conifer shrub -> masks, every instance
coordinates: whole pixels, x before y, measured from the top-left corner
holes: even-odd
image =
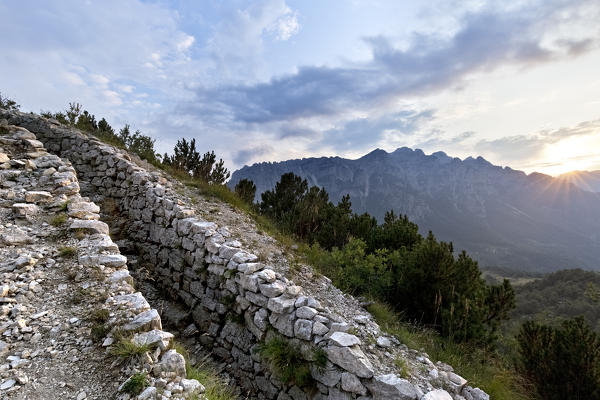
[[[256,191],[256,187],[253,181],[246,179],[241,179],[236,185],[234,189],[235,193],[245,202],[249,204],[253,204]]]
[[[531,321],[526,322],[522,325],[518,336],[519,366],[523,374],[531,380],[541,398],[549,400],[570,399],[583,399],[596,400],[600,399],[600,336],[592,330],[583,317],[578,317],[562,322],[557,328]]]

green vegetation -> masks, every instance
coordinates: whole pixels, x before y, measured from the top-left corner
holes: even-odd
[[[64,225],[67,221],[67,215],[64,213],[59,213],[50,220],[50,224],[53,226],[58,227]]]
[[[187,379],[196,379],[205,387],[205,391],[203,394],[203,398],[210,400],[234,400],[237,398],[229,385],[220,378],[216,371],[207,364],[203,364],[192,366],[189,360],[189,354],[186,348],[180,343],[175,342],[171,345],[179,354],[183,355],[186,361],[186,371]]]
[[[557,328],[532,322],[526,322],[521,328],[518,338],[520,360],[520,370],[533,382],[540,397],[549,400],[572,399],[583,399],[596,400],[600,399],[600,338],[589,326],[581,316],[574,319],[565,321]]]
[[[9,110],[9,111],[14,110],[19,110],[20,106],[19,104],[18,104],[13,100],[4,96],[3,98],[1,91],[0,93],[0,109]]]
[[[600,273],[574,269],[555,272],[529,283],[515,287],[517,306],[511,314],[511,319],[505,329],[506,333],[512,335],[517,333],[521,324],[526,321],[533,320],[547,324],[557,326],[563,321],[582,315],[585,319],[596,332],[600,332]]]
[[[108,310],[103,308],[99,308],[95,309],[91,312],[89,317],[91,321],[95,322],[104,323],[109,320],[109,314],[110,314]]]
[[[69,103],[68,109],[63,112],[51,113],[53,112],[41,112],[42,117],[53,118],[63,124],[72,126],[83,131],[90,133],[106,143],[110,144],[119,148],[125,149],[135,154],[153,164],[159,164],[160,156],[154,149],[155,140],[148,136],[144,135],[137,129],[133,134],[130,130],[130,126],[126,124],[117,134],[103,117],[98,123],[95,116],[83,108],[82,104],[75,102]]]
[[[195,146],[195,139],[191,139],[189,142],[184,138],[177,142],[174,148],[174,154],[171,156],[165,153],[163,157],[163,165],[184,172],[191,178],[211,184],[221,185],[229,178],[230,173],[224,166],[224,162],[221,158],[217,163],[214,151],[208,152],[201,156]]]
[[[402,357],[398,356],[394,361],[395,366],[398,368],[400,377],[404,378],[406,379],[410,377],[409,368],[407,361]]]
[[[234,189],[235,193],[237,194],[240,199],[249,204],[253,203],[256,192],[256,188],[255,184],[251,181],[246,179],[241,179],[236,185]]]
[[[110,330],[105,324],[101,323],[96,323],[92,325],[91,332],[92,340],[95,342],[101,342],[107,335],[110,331]]]
[[[310,370],[310,363],[303,356],[299,348],[291,343],[290,341],[279,337],[274,337],[259,346],[258,351],[259,355],[271,365],[271,369],[282,382],[306,388],[311,387],[314,383]],[[325,366],[328,357],[322,352],[315,351],[314,359],[317,366],[321,368]]]
[[[390,306],[376,302],[367,308],[385,332],[396,337],[410,348],[420,349],[428,354],[433,361],[439,360],[450,365],[474,387],[479,387],[488,393],[493,400],[523,400],[535,398],[528,384],[515,369],[510,358],[504,356],[497,350],[471,343],[457,343],[450,339],[443,337],[436,331],[413,323],[405,322]],[[402,370],[402,365],[397,365]]]
[[[74,256],[77,254],[77,250],[75,247],[71,246],[66,246],[68,247],[63,247],[59,248],[59,255],[60,257],[69,258]]]
[[[135,396],[139,395],[149,384],[149,381],[146,372],[138,372],[133,375],[126,381],[121,389],[121,392],[129,394]]]
[[[339,288],[352,294],[366,296],[391,305],[408,319],[415,320],[438,331],[443,336],[458,342],[476,342],[488,345],[494,344],[501,321],[508,319],[508,313],[514,306],[514,292],[508,280],[493,286],[485,283],[477,264],[464,251],[455,258],[452,244],[438,241],[431,232],[424,239],[418,232],[418,227],[405,216],[396,216],[392,210],[386,214],[383,224],[379,224],[368,214],[352,214],[350,198],[346,196],[336,205],[330,202],[326,190],[315,187],[308,188],[307,181],[291,173],[283,174],[273,190],[264,192],[259,207],[261,213],[273,220],[282,231],[292,234],[310,245],[303,247],[306,261],[332,280]]]
[[[149,345],[138,345],[134,343],[129,339],[125,338],[121,338],[119,341],[110,348],[110,354],[117,356],[125,360],[128,360],[138,358],[150,350]]]

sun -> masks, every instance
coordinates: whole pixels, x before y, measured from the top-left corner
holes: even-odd
[[[600,134],[596,135],[573,137],[566,138],[555,143],[547,145],[544,151],[543,161],[547,166],[539,171],[552,175],[558,175],[572,171],[579,170],[584,170],[597,169],[600,162]]]

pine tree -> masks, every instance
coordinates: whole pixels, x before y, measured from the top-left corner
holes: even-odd
[[[244,201],[249,204],[253,204],[256,192],[256,187],[253,181],[246,179],[241,179],[236,185],[234,189],[235,193]]]

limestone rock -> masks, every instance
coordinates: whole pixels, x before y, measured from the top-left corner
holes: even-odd
[[[334,332],[329,338],[332,344],[339,346],[346,347],[355,345],[360,344],[360,339],[354,335],[343,332]]]
[[[16,203],[11,206],[16,217],[27,218],[25,217],[32,216],[38,213],[39,209],[35,204],[21,203]]]
[[[321,383],[326,386],[331,387],[335,386],[340,381],[341,377],[341,373],[331,362],[327,362],[325,368],[319,368],[312,364],[310,365],[311,376],[317,381]]]
[[[95,220],[87,220],[75,219],[69,227],[72,230],[82,230],[89,233],[96,234],[98,233],[108,235],[109,233],[109,228],[107,224],[103,222]]]
[[[453,400],[449,393],[442,389],[437,389],[427,393],[421,400]]]
[[[200,382],[195,379],[185,379],[185,378],[181,380],[181,385],[183,389],[184,393],[186,393],[188,396],[199,393],[203,393],[205,392],[205,388]]]
[[[133,318],[130,322],[123,326],[123,329],[131,331],[133,330],[150,329],[162,329],[160,317],[158,313],[155,309],[151,309],[140,314]]]
[[[186,372],[185,365],[185,360],[183,356],[174,350],[168,350],[162,357],[160,362],[153,367],[152,373],[157,376],[162,377],[185,376]]]
[[[356,375],[347,372],[343,372],[341,378],[341,386],[343,390],[361,395],[365,395],[367,392],[367,390],[360,380]]]
[[[388,348],[392,346],[390,339],[386,337],[382,336],[378,337],[376,342],[377,346],[384,348]]]
[[[51,201],[52,201],[53,197],[49,192],[45,191],[28,191],[25,195],[25,201],[28,203],[47,203]]]
[[[86,202],[80,201],[82,202],[72,202],[68,203],[68,214],[70,217],[82,219],[98,219],[99,217],[100,208],[94,203]]]
[[[270,298],[267,305],[267,308],[275,313],[281,314],[290,312],[294,310],[295,299],[291,299],[283,296],[278,297]]]
[[[358,346],[346,347],[331,345],[326,348],[326,350],[328,357],[331,362],[340,366],[349,372],[353,373],[359,377],[366,378],[372,377],[374,373],[374,369],[371,363],[362,351]]]
[[[163,350],[167,349],[174,335],[170,333],[155,329],[148,332],[143,333],[135,334],[132,340],[132,342],[140,346],[147,345],[152,347],[154,346],[158,346]]]
[[[312,336],[312,332],[313,322],[309,320],[303,319],[296,319],[294,326],[294,333],[297,338],[305,340],[310,340]]]
[[[299,318],[312,320],[317,314],[317,311],[313,308],[306,306],[302,306],[296,310],[296,316]]]
[[[261,293],[267,297],[271,298],[279,296],[283,293],[285,289],[285,285],[280,281],[275,281],[275,282],[264,284],[260,284],[259,287]]]
[[[408,380],[400,378],[392,373],[387,375],[379,375],[374,377],[372,383],[368,384],[369,389],[373,396],[373,400],[388,400],[392,399],[405,400],[416,400],[418,397],[417,391],[413,385]]]

